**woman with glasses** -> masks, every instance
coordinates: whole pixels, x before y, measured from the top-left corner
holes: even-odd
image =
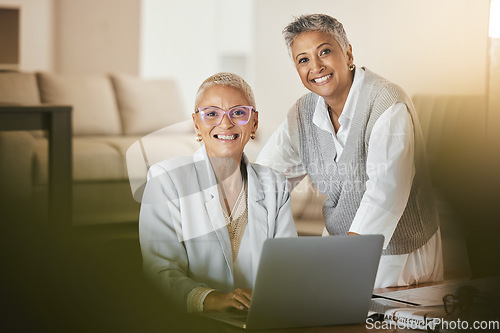
[[[416,112],[410,99],[401,88],[366,68],[355,66],[353,52],[342,24],[332,17],[322,14],[299,16],[282,31],[300,80],[310,92],[298,100],[289,112],[286,119],[266,144],[256,162],[284,173],[294,184],[308,174],[319,190],[328,197],[322,208],[328,235],[382,234],[386,236],[375,287],[406,285],[443,279],[443,271],[439,225],[425,158],[425,145]]]
[[[145,273],[169,297],[183,309],[189,312],[202,311],[226,311],[232,309],[242,310],[249,307],[255,275],[263,243],[266,239],[276,237],[292,237],[297,235],[290,208],[290,197],[286,178],[269,168],[249,163],[243,150],[249,140],[254,138],[259,123],[252,88],[240,77],[231,73],[220,73],[207,78],[201,85],[196,95],[195,111],[192,115],[198,141],[204,145],[191,156],[181,157],[161,162],[152,166],[148,172],[148,180],[143,197],[140,215],[140,240]]]

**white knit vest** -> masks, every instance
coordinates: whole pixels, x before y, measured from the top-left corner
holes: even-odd
[[[425,158],[425,145],[416,113],[412,102],[400,87],[365,69],[366,73],[361,89],[348,138],[342,154],[336,163],[334,159],[336,155],[335,146],[330,133],[317,127],[313,122],[313,115],[319,96],[311,92],[299,99],[288,115],[289,130],[293,140],[299,143],[299,152],[308,174],[319,190],[328,197],[322,208],[327,229],[331,235],[347,235],[366,189],[366,182],[368,178],[366,171],[366,164],[369,140],[373,126],[379,117],[391,106],[397,102],[405,103],[412,118],[415,135],[415,175],[407,205],[388,245],[383,254],[402,254],[409,253],[424,245],[438,229],[438,218]]]

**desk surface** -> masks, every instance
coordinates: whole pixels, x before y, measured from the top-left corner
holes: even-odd
[[[363,324],[337,326],[319,327],[294,328],[288,329],[264,330],[257,332],[266,333],[276,333],[280,332],[287,333],[327,333],[331,332],[344,333],[375,332],[397,332],[401,333],[408,332],[424,332],[422,331],[398,328],[388,330],[380,324],[376,329],[375,325],[368,325],[363,323]],[[382,294],[395,291],[407,290],[425,287],[440,285],[451,283],[455,283],[459,281],[466,281],[470,278],[458,278],[451,280],[446,280],[441,282],[429,283],[425,283],[417,285],[402,287],[381,288],[373,291],[377,294]],[[229,333],[242,332],[246,332],[245,330],[234,327],[205,318],[200,318],[204,324],[206,323],[209,332],[213,328],[215,332],[225,332]]]

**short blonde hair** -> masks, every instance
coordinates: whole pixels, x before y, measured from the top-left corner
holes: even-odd
[[[241,77],[233,73],[225,72],[220,72],[209,77],[203,81],[198,90],[195,99],[195,112],[198,107],[200,100],[204,92],[209,88],[215,86],[227,86],[236,88],[240,90],[253,108],[256,109],[255,98],[252,89],[248,83]]]

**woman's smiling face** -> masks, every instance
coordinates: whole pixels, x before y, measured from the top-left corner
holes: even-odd
[[[344,51],[334,37],[327,33],[319,31],[309,31],[302,33],[296,37],[291,46],[291,52],[296,69],[304,86],[309,90],[324,98],[330,105],[329,100],[333,100],[346,99],[352,82],[352,73],[348,67],[353,64],[353,57],[351,47]]]
[[[250,134],[256,132],[258,125],[258,112],[251,112],[249,121],[244,125],[234,125],[229,119],[227,114],[224,115],[219,125],[215,126],[210,126],[204,123],[199,112],[192,115],[195,126],[196,132],[201,135],[205,145],[207,153],[209,157],[230,157],[240,162],[244,147],[250,139]],[[216,107],[226,111],[236,106],[248,106],[249,102],[242,91],[234,87],[219,85],[205,89],[197,107]]]

